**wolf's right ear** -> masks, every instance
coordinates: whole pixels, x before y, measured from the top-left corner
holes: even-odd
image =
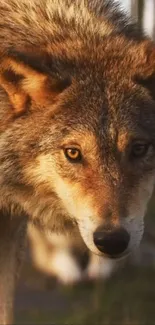
[[[29,107],[32,101],[36,103],[41,107],[46,107],[46,105],[54,103],[56,100],[58,95],[67,88],[68,88],[72,81],[68,78],[62,78],[58,76],[53,76],[46,71],[39,69],[35,64],[29,65],[29,59],[26,63],[16,59],[8,57],[0,61],[0,84],[5,91],[8,95],[11,103],[14,114],[18,116],[24,113]]]

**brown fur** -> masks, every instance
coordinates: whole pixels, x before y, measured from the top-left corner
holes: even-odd
[[[0,245],[1,279],[8,269],[7,275],[11,279],[6,281],[0,293],[2,309],[0,323],[8,324],[7,305],[11,298],[13,289],[15,262],[8,264],[13,255],[11,249],[19,251],[13,239],[25,215],[42,227],[51,229],[58,232],[71,231],[74,225],[78,227],[87,246],[93,251],[99,253],[93,242],[92,235],[98,226],[103,225],[110,227],[121,225],[131,234],[128,252],[139,244],[143,231],[143,219],[148,201],[151,195],[154,183],[155,153],[155,98],[154,94],[155,76],[155,45],[110,2],[95,0],[0,0],[0,176],[0,188],[1,240],[3,244]],[[72,164],[65,158],[64,151],[66,147],[76,147],[83,153],[83,163]],[[133,159],[131,154],[134,141],[140,141],[148,144],[148,150],[142,159]]]

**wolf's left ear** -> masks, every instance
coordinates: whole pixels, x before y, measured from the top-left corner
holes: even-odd
[[[144,45],[143,50],[142,48],[141,54],[143,54],[141,58],[139,58],[139,64],[135,78],[136,82],[140,84],[144,87],[148,89],[153,99],[155,100],[155,45],[153,42],[149,41],[147,41]]]
[[[0,84],[7,93],[9,97],[14,114],[18,116],[24,113],[28,108],[32,100],[39,105],[44,107],[48,104],[54,103],[58,95],[65,89],[70,85],[71,81],[67,78],[61,78],[58,76],[53,76],[42,68],[37,65],[35,61],[30,65],[28,59],[26,63],[21,60],[17,60],[13,58],[7,57],[0,62]]]

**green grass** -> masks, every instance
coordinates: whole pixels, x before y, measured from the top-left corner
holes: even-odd
[[[135,267],[130,267],[114,275],[111,279],[106,282],[97,282],[93,284],[82,284],[74,288],[61,288],[59,293],[66,306],[65,310],[62,310],[56,311],[48,309],[47,310],[39,309],[24,310],[17,313],[15,321],[16,324],[33,324],[40,325],[38,324],[73,325],[100,325],[98,324],[107,325],[148,325],[155,324],[155,269]]]

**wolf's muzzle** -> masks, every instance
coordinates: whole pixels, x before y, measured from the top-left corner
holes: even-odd
[[[127,248],[129,243],[130,237],[129,233],[122,227],[118,227],[116,228],[110,229],[103,227],[100,226],[94,233],[93,237],[94,241],[95,244],[98,249],[98,250],[112,258],[116,258],[122,254],[124,253]]]

